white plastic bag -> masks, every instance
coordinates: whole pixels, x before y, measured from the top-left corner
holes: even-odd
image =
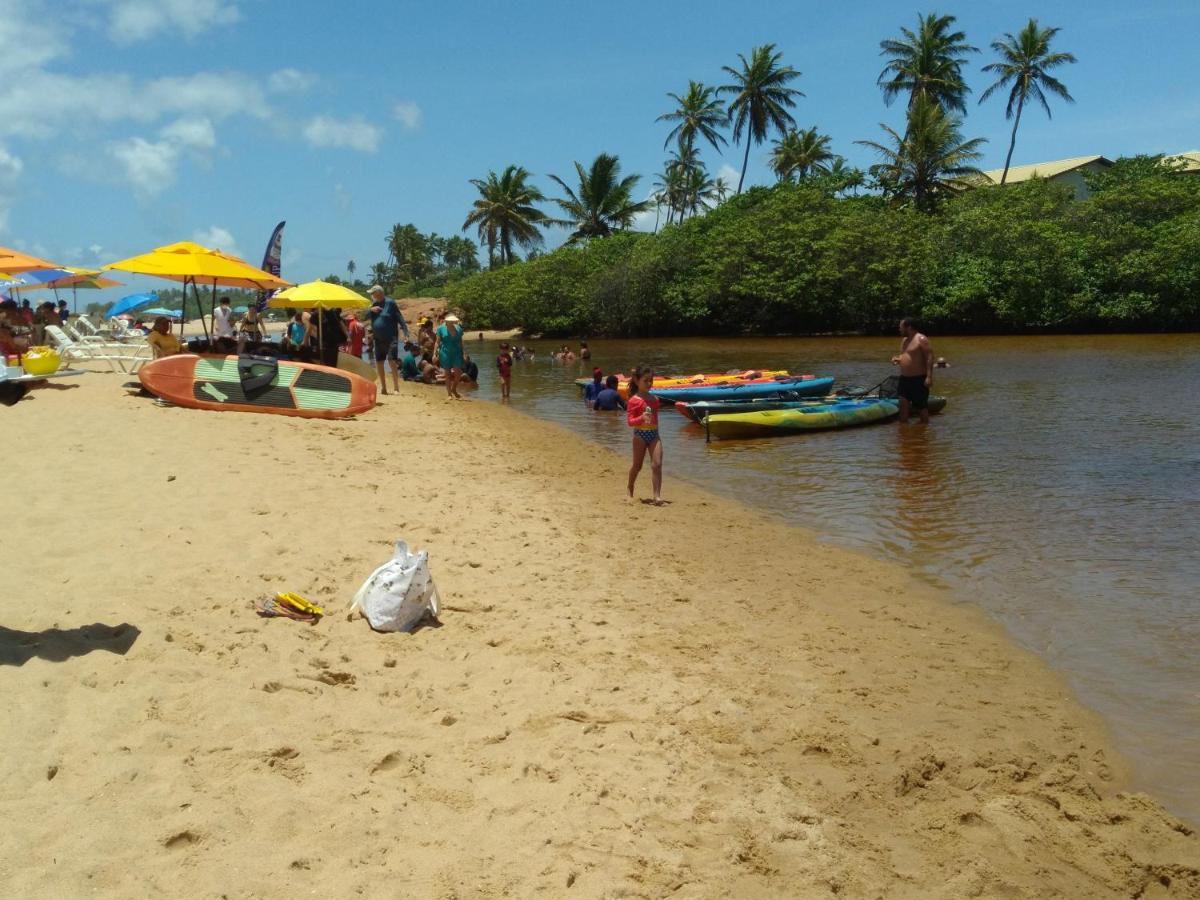
[[[438,596],[429,569],[427,551],[411,553],[405,541],[398,541],[393,559],[376,569],[355,595],[350,609],[361,611],[373,629],[386,632],[397,631],[411,631],[427,615],[435,619],[438,612]]]

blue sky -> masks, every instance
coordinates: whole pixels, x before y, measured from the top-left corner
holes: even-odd
[[[835,150],[863,168],[874,160],[855,140],[878,138],[880,121],[899,127],[902,110],[884,106],[876,82],[881,66],[877,42],[916,20],[917,7],[885,2],[691,2],[353,3],[337,5],[299,0],[0,0],[0,241],[68,264],[99,265],[173,241],[193,238],[258,262],[273,224],[285,218],[284,276],[295,282],[338,272],[353,258],[361,269],[387,255],[382,240],[393,223],[413,221],[423,230],[458,234],[475,193],[468,180],[513,162],[526,166],[548,196],[555,190],[545,173],[569,174],[573,160],[589,161],[599,152],[618,153],[626,172],[642,174],[645,193],[663,162],[666,125],[654,121],[691,79],[724,84],[721,68],[760,43],[773,42],[802,75],[796,121],[832,135]],[[1057,44],[1080,59],[1061,73],[1078,102],[1054,105],[1054,120],[1033,109],[1022,122],[1014,163],[1102,153],[1176,152],[1200,148],[1200,95],[1195,86],[1195,38],[1200,32],[1200,3],[1041,2],[1025,5],[961,2],[933,7],[956,16],[979,53],[968,78],[976,99],[988,82],[978,68],[992,57],[987,45],[1005,31],[1017,31],[1029,16],[1063,29]],[[988,138],[983,168],[1001,166],[1009,137],[1001,100],[978,106],[973,100],[963,133]],[[769,183],[766,145],[751,149],[748,183]],[[740,167],[741,151],[733,148],[705,158],[713,173]]]

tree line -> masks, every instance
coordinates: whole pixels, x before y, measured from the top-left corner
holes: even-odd
[[[450,285],[447,295],[475,328],[519,327],[548,335],[629,336],[856,332],[890,334],[901,316],[917,316],[939,333],[1189,330],[1200,328],[1200,177],[1176,173],[1157,156],[1118,160],[1113,169],[1088,178],[1092,196],[1078,201],[1070,187],[1039,179],[941,197],[933,214],[914,203],[900,204],[883,195],[840,196],[838,180],[826,177],[752,188],[708,213],[653,233],[625,232],[486,272]]]

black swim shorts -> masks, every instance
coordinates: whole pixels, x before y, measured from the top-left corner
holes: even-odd
[[[918,411],[927,408],[929,393],[929,389],[925,384],[925,375],[900,376],[897,390],[899,397],[908,400],[911,409]]]
[[[388,359],[395,361],[398,358],[397,353],[398,339],[394,337],[390,339],[381,339],[378,335],[375,339],[373,352],[374,358],[377,362],[382,362]]]

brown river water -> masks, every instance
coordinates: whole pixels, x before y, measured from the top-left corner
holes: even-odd
[[[933,338],[935,353],[947,358],[952,368],[936,371],[934,392],[948,397],[947,409],[927,427],[892,423],[836,432],[707,444],[701,428],[668,411],[662,416],[667,498],[671,479],[680,477],[813,530],[831,542],[903,563],[962,602],[978,603],[1019,641],[1065,673],[1083,701],[1106,717],[1120,746],[1133,760],[1138,787],[1154,793],[1180,815],[1200,820],[1200,335],[1142,336]],[[647,363],[660,372],[687,374],[753,366],[836,376],[839,383],[872,386],[890,373],[898,338],[762,338],[593,341],[593,362],[559,366],[548,360],[554,341],[532,341],[538,358],[514,367],[512,406],[626,453],[630,438],[622,418],[587,411],[572,381],[596,365],[608,373]],[[498,399],[494,341],[466,345],[482,367],[480,398]]]

